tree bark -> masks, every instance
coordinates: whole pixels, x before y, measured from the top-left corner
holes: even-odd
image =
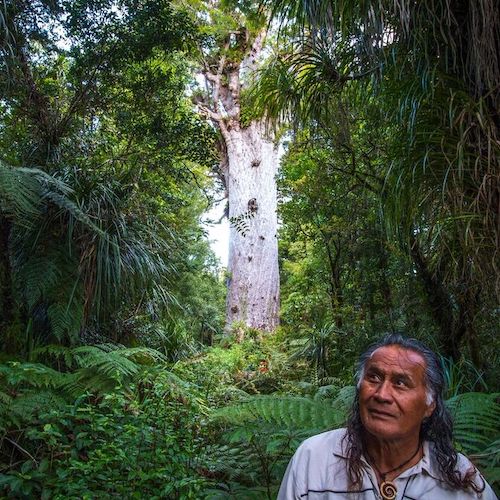
[[[332,237],[328,238],[324,232],[320,230],[323,240],[328,259],[329,269],[330,302],[335,324],[337,328],[343,328],[343,318],[340,309],[343,304],[343,298],[340,280],[340,270],[339,266],[340,252],[340,242],[334,243],[335,249],[335,257],[333,254],[330,244]]]
[[[13,291],[9,247],[9,242],[11,227],[11,223],[9,219],[4,217],[0,217],[0,332],[2,340],[4,344],[4,350],[8,351],[9,347],[9,343],[5,333],[13,318],[13,307],[14,309]]]
[[[230,226],[229,249],[227,311],[227,324],[231,325],[235,321],[244,322],[247,326],[267,331],[275,329],[278,325],[279,303],[279,283],[277,229],[277,197],[276,176],[278,163],[277,150],[271,139],[266,137],[264,124],[255,120],[248,127],[228,132],[230,138],[226,143],[228,158],[228,169],[226,175],[226,184],[228,189]]]
[[[438,276],[438,271],[431,271],[416,238],[410,237],[410,254],[414,263],[418,275],[423,285],[426,300],[433,318],[439,327],[440,335],[440,342],[442,346],[443,354],[447,357],[451,357],[455,362],[459,360],[461,355],[461,343],[466,332],[463,321],[457,321],[454,305],[450,296],[444,284],[444,280]]]

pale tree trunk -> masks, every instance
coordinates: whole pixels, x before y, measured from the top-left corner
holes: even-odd
[[[204,72],[210,91],[209,100],[200,104],[200,108],[220,130],[223,141],[221,152],[221,168],[228,196],[230,225],[227,305],[226,324],[228,331],[235,322],[264,331],[272,331],[277,327],[279,320],[279,283],[277,229],[277,196],[276,177],[278,165],[277,148],[272,136],[267,132],[263,120],[254,120],[249,123],[242,124],[240,114],[241,71],[250,72],[255,70],[264,35],[263,31],[248,47],[248,32],[241,47],[247,52],[241,63],[227,60],[222,56],[216,65],[207,66]]]
[[[266,138],[264,125],[260,122],[254,121],[246,128],[229,131],[230,140],[226,142],[228,165],[226,179],[229,201],[230,233],[228,294],[227,303],[227,324],[231,325],[234,321],[242,321],[248,326],[264,330],[273,330],[278,324],[279,302],[279,285],[277,227],[277,197],[276,178],[278,162],[277,150],[271,139]]]

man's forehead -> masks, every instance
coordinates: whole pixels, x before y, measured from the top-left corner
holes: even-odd
[[[399,371],[425,371],[426,363],[422,355],[418,352],[395,345],[393,345],[380,347],[375,350],[367,361],[364,367],[373,366]]]

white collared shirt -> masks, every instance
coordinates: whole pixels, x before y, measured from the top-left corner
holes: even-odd
[[[377,484],[376,474],[366,460],[362,458],[364,464],[362,485],[355,491],[348,491],[347,461],[344,440],[346,429],[338,429],[314,436],[304,441],[299,447],[290,461],[281,484],[277,500],[337,500],[341,499],[358,500],[381,500],[381,496]],[[496,495],[478,471],[474,482],[479,486],[486,485],[481,493],[468,492],[452,489],[442,480],[430,452],[431,448],[429,441],[423,443],[423,457],[417,464],[403,472],[392,481],[397,487],[397,500],[448,500],[471,499],[496,500]],[[473,465],[464,455],[459,454],[458,469],[463,473]]]

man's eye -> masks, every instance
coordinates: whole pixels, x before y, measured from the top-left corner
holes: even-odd
[[[367,379],[370,381],[378,381],[380,380],[380,376],[374,373],[371,373],[367,374]]]
[[[399,387],[407,387],[408,385],[406,380],[402,379],[398,379],[395,381],[395,385]]]

